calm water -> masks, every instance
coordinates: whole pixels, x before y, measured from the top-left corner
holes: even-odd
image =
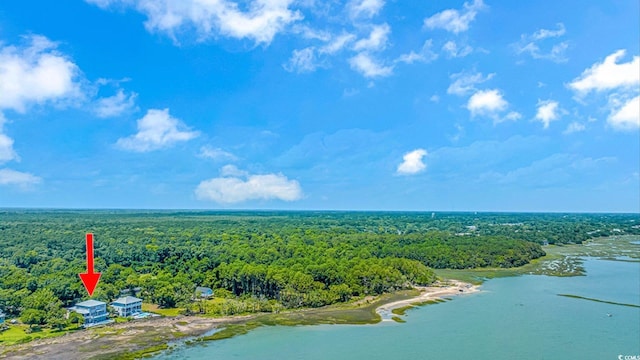
[[[483,284],[481,293],[458,297],[453,301],[411,310],[405,318],[407,323],[384,322],[379,324],[362,326],[328,325],[288,327],[262,327],[242,336],[178,349],[156,359],[489,359],[618,359],[618,355],[640,355],[640,308],[621,306],[557,296],[560,292],[622,303],[640,304],[640,263],[596,260],[586,260],[585,265],[588,275],[584,277],[561,278],[541,276],[527,276],[489,280]]]

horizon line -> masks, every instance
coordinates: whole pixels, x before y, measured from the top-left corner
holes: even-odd
[[[636,212],[616,211],[551,211],[529,210],[425,210],[409,210],[359,209],[276,209],[244,208],[236,209],[232,208],[222,209],[173,208],[118,208],[98,207],[94,208],[80,207],[0,207],[0,211],[120,211],[143,212],[166,212],[173,211],[196,212],[328,212],[375,213],[464,213],[489,214],[493,213],[500,214],[609,214],[640,215],[640,211]]]

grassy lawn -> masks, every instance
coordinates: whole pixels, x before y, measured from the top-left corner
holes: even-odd
[[[0,332],[0,344],[5,345],[11,345],[26,342],[37,339],[54,337],[61,336],[67,333],[67,332],[75,330],[75,328],[71,329],[58,330],[46,329],[36,330],[28,334],[29,325],[10,325],[8,330]]]
[[[0,332],[0,344],[9,345],[17,343],[23,338],[28,337],[24,330],[29,327],[25,326],[13,325],[8,328],[10,329]]]
[[[174,316],[178,316],[183,309],[181,308],[170,308],[166,309],[160,308],[155,304],[146,303],[142,303],[142,310],[146,312],[155,313],[160,315],[174,317]]]

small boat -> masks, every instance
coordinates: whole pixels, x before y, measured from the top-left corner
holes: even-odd
[[[612,314],[608,313],[607,314],[608,317],[612,317]]]

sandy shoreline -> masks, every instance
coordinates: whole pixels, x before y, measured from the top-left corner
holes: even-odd
[[[64,360],[96,358],[109,358],[124,352],[130,353],[152,347],[177,341],[183,341],[204,336],[222,325],[245,323],[260,314],[241,316],[233,316],[218,318],[211,318],[195,316],[185,316],[153,318],[112,325],[69,333],[59,337],[36,340],[25,344],[9,346],[0,346],[0,358],[19,359],[60,359]],[[381,317],[382,321],[391,321],[393,308],[394,309],[444,297],[479,292],[478,286],[454,280],[439,282],[429,287],[415,287],[420,291],[420,295],[412,298],[388,303],[377,307],[375,311]]]
[[[376,308],[376,313],[381,317],[382,321],[393,321],[391,317],[395,316],[392,312],[393,309],[400,308],[438,299],[449,296],[454,296],[479,292],[479,286],[456,280],[448,280],[444,282],[438,282],[432,286],[426,287],[414,287],[422,292],[421,294],[411,299],[400,300],[382,305]]]
[[[222,325],[227,324],[242,323],[255,317],[255,315],[212,318],[193,316],[188,317],[184,316],[155,318],[151,318],[116,324],[68,333],[63,336],[32,341],[25,344],[9,346],[0,346],[0,358],[17,359],[59,359],[63,360],[92,358],[96,357],[109,358],[124,352],[130,353],[158,345],[202,336]]]

